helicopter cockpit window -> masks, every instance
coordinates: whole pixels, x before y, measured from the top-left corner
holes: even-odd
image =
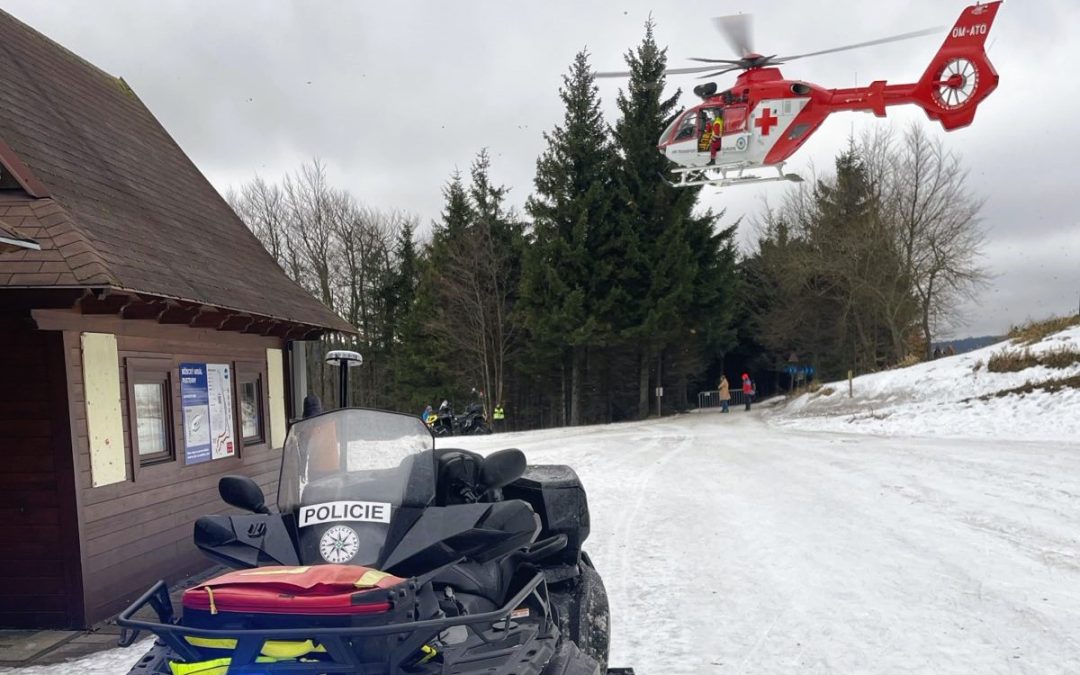
[[[676,126],[679,122],[679,119],[676,115],[671,121],[664,130],[660,138],[661,143],[667,142],[672,136],[674,130]]]
[[[685,115],[680,121],[678,131],[674,140],[676,142],[694,137],[696,128],[694,115],[692,112]]]

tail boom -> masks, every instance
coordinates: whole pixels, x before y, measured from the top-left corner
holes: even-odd
[[[985,42],[1002,0],[996,0],[990,3],[971,5],[964,10],[918,82],[913,84],[888,84],[884,81],[875,81],[866,87],[828,90],[826,104],[830,111],[853,110],[868,110],[880,117],[885,117],[887,106],[913,103],[923,108],[929,118],[940,122],[946,130],[961,128],[972,123],[977,106],[997,88],[999,77],[984,50]]]

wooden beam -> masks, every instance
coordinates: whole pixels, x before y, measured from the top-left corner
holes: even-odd
[[[307,333],[311,330],[311,326],[291,324],[286,332],[282,337],[286,340],[302,340]]]
[[[252,334],[266,335],[268,330],[272,327],[275,321],[271,319],[255,319],[241,332]]]
[[[218,326],[218,330],[227,331],[237,331],[246,332],[246,330],[255,320],[253,317],[240,314],[230,316],[226,319]]]
[[[295,330],[296,325],[288,322],[275,321],[265,335],[287,339],[289,333]]]
[[[163,324],[189,324],[201,311],[200,306],[195,304],[187,303],[174,302],[159,316],[158,321]]]
[[[234,315],[228,312],[203,306],[197,315],[193,317],[189,323],[192,327],[199,328],[220,328],[224,322]]]
[[[121,315],[124,319],[143,320],[150,319],[157,320],[160,315],[169,308],[166,300],[153,301],[135,300],[123,308]]]
[[[135,299],[133,296],[121,293],[109,293],[103,294],[98,293],[86,295],[80,300],[78,308],[84,314],[96,315],[97,314],[118,314],[122,312],[123,308]]]

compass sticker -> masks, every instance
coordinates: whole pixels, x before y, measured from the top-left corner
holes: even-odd
[[[353,529],[344,525],[336,525],[326,529],[321,538],[319,548],[320,553],[327,562],[334,564],[342,564],[348,562],[357,554],[359,547],[359,538]]]

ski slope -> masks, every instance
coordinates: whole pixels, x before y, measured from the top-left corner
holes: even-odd
[[[986,365],[994,354],[1026,351],[1038,355],[1064,349],[1080,353],[1080,326],[1074,326],[1026,346],[1007,341],[966,353],[898,369],[853,378],[851,398],[847,381],[829,383],[816,393],[799,396],[770,416],[771,423],[793,429],[855,432],[891,436],[897,435],[1075,442],[1080,436],[1080,388],[1069,388],[1053,393],[1042,391],[997,397],[993,394],[1027,384],[1080,376],[1080,360],[1065,368],[1036,366],[1015,372],[988,372]]]
[[[456,439],[454,444],[483,451],[514,445],[525,450],[532,463],[572,463],[588,489],[593,528],[587,546],[607,584],[612,608],[612,664],[633,666],[644,675],[726,673],[1080,673],[1080,444],[900,438],[803,431],[774,426],[757,410],[692,414],[646,422]],[[22,675],[124,675],[142,650],[103,653],[75,664],[5,671]]]

